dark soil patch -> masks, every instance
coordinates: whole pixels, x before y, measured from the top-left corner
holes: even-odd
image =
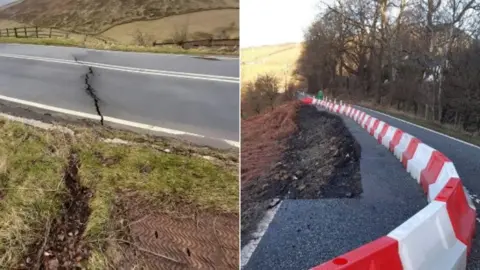
[[[116,225],[122,233],[117,236],[117,244],[121,249],[122,256],[111,258],[115,269],[166,269],[238,269],[239,265],[238,230],[238,214],[218,214],[206,212],[198,212],[191,210],[192,206],[186,206],[177,214],[151,210],[157,208],[151,203],[137,195],[131,194],[117,197],[116,208],[116,216],[113,220],[120,220]]]
[[[63,204],[58,217],[54,220],[46,224],[46,229],[44,234],[44,238],[34,244],[31,248],[24,262],[21,266],[22,269],[43,269],[47,270],[62,269],[81,269],[81,263],[87,260],[89,256],[89,246],[81,239],[90,214],[90,209],[88,204],[89,200],[92,196],[90,190],[80,185],[78,177],[78,168],[80,164],[75,153],[70,156],[68,167],[65,170],[64,180],[68,193],[63,195]]]
[[[241,219],[242,233],[241,238],[243,247],[251,238],[251,234],[267,209],[272,206],[275,201],[286,199],[309,199],[355,197],[361,193],[360,162],[361,148],[349,131],[340,117],[326,112],[319,112],[311,105],[302,105],[296,115],[297,132],[289,138],[287,150],[283,152],[283,157],[267,174],[243,184],[241,200],[242,214]]]

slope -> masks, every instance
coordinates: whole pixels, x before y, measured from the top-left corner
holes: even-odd
[[[0,11],[0,19],[9,19],[27,24],[31,24],[46,27],[53,27],[91,33],[100,33],[116,25],[137,21],[158,19],[170,16],[205,10],[233,8],[239,8],[239,0],[178,0],[174,1],[164,0],[101,0],[97,1],[91,0],[24,0],[24,1],[6,8]]]

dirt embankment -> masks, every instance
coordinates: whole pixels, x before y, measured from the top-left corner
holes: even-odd
[[[242,187],[241,206],[242,246],[246,244],[251,238],[250,234],[255,230],[256,225],[263,216],[266,210],[272,207],[282,199],[309,199],[354,197],[362,192],[360,178],[360,147],[344,124],[341,118],[326,112],[319,112],[313,106],[290,103],[265,115],[258,116],[247,125],[242,126]],[[243,133],[248,133],[247,128],[256,136],[243,136]],[[282,123],[288,123],[288,129],[283,129]],[[272,139],[267,143],[264,138]],[[279,132],[283,136],[275,136]],[[243,170],[247,170],[245,176]]]
[[[273,111],[263,115],[259,115],[242,121],[241,126],[241,134],[242,138],[241,147],[241,158],[242,162],[241,169],[241,177],[242,185],[247,182],[259,176],[264,172],[268,170],[273,162],[280,159],[282,151],[286,149],[287,139],[296,129],[295,118],[297,111],[301,106],[299,102],[294,102],[280,106]]]

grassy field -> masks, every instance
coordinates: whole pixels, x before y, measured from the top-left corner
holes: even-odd
[[[219,38],[239,38],[239,0],[212,0],[208,1],[194,0],[159,0],[130,1],[126,0],[101,1],[85,0],[25,0],[0,10],[0,29],[26,26],[51,27],[70,32],[70,37],[78,42],[91,39],[92,43],[100,42],[117,45],[116,48],[125,48],[124,46],[149,46],[155,41],[160,42],[173,40]],[[160,52],[171,52],[172,48],[161,49],[157,48],[139,49],[139,51]],[[209,50],[219,52],[214,54],[239,54],[226,52],[223,48]],[[185,53],[181,51],[174,49],[176,53]],[[135,50],[131,47],[125,50]],[[71,45],[71,41],[65,41]],[[32,42],[18,41],[24,43]]]
[[[147,20],[158,19],[170,16],[205,10],[227,8],[239,8],[239,0],[226,0],[222,1],[212,0],[208,1],[190,0],[146,0],[140,1],[118,0],[67,0],[24,0],[24,1],[0,11],[0,18],[30,24],[74,30],[91,33],[100,33],[116,25],[142,20]]]
[[[75,135],[53,130],[45,130],[1,119],[0,124],[0,214],[2,218],[0,222],[0,265],[6,269],[18,269],[19,265],[32,250],[40,252],[30,257],[32,261],[48,256],[48,247],[52,242],[56,245],[62,246],[57,237],[76,237],[78,232],[69,232],[69,222],[76,222],[75,218],[85,219],[78,236],[85,245],[89,247],[89,260],[83,265],[90,269],[107,269],[109,253],[105,250],[114,248],[107,238],[117,235],[113,223],[117,222],[113,214],[116,209],[116,200],[126,192],[153,202],[150,207],[180,214],[187,209],[217,213],[238,213],[238,176],[237,168],[238,156],[206,149],[195,149],[126,132],[115,133],[88,128],[74,127]],[[135,144],[121,144],[104,141],[109,137],[128,138],[134,140]],[[72,214],[64,205],[72,203],[71,207],[77,210]],[[84,216],[79,216],[83,210]]]
[[[212,48],[184,49],[177,46],[142,46],[105,43],[92,39],[86,42],[71,38],[70,39],[56,38],[12,38],[0,37],[0,43],[13,43],[24,44],[49,45],[75,47],[81,47],[93,49],[118,51],[135,52],[165,53],[180,54],[205,55],[217,55],[234,56],[238,55],[238,51],[231,51],[226,49]]]
[[[123,44],[134,44],[136,35],[140,32],[145,34],[152,40],[162,41],[176,38],[177,35],[185,34],[186,38],[190,40],[206,39],[211,37],[218,38],[238,38],[239,32],[239,9],[226,9],[224,10],[216,10],[196,12],[188,14],[172,16],[161,19],[148,21],[138,21],[115,26],[101,34],[101,36],[111,39]]]
[[[260,47],[242,48],[240,52],[241,56],[241,70],[242,82],[253,81],[259,75],[269,73],[278,77],[282,83],[293,78],[291,75],[295,68],[296,62],[301,53],[302,45],[300,44],[282,44],[280,45],[264,46]]]

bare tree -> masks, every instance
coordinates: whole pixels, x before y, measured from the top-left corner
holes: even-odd
[[[469,59],[477,59],[480,30],[480,0],[338,0],[332,5],[325,5],[325,9],[321,12],[305,34],[305,47],[297,64],[296,73],[307,81],[309,92],[314,93],[320,88],[326,89],[330,96],[346,96],[357,99],[369,100],[378,105],[389,106],[421,116],[428,120],[457,125],[462,124],[462,129],[471,129],[480,114],[477,109],[479,97],[478,88],[480,65],[476,65]]]

